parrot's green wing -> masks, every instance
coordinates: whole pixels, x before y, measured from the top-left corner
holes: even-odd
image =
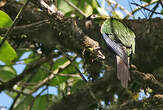
[[[113,40],[113,41],[121,43],[122,45],[126,47],[131,49],[130,52],[126,53],[128,54],[135,53],[135,35],[129,28],[125,26],[118,20],[113,18],[108,18],[110,19],[105,20],[101,27],[101,33],[106,33],[104,34],[113,35],[109,37]]]

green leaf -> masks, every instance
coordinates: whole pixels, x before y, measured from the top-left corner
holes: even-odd
[[[0,28],[6,28],[11,26],[13,22],[11,18],[4,12],[0,10]]]
[[[84,9],[85,10],[83,10],[86,15],[89,16],[93,14],[93,7],[91,5],[87,4]]]
[[[74,64],[77,68],[79,65],[79,63],[75,61],[74,61],[72,66],[70,63],[69,67],[68,67],[62,71],[62,73],[66,73],[70,74],[74,73],[72,74],[76,73],[77,73],[77,72],[74,66],[73,66]],[[67,62],[68,61],[67,58],[63,57],[60,58],[55,61],[53,69],[54,69],[54,70],[59,68],[59,66],[60,66]]]
[[[28,108],[34,99],[33,96],[21,96],[23,97],[19,97],[19,98],[16,102],[14,106],[16,107],[12,110],[28,110]]]
[[[73,93],[80,89],[81,88],[83,88],[86,84],[83,80],[79,79],[76,80],[72,83],[74,83],[71,89],[71,93]]]
[[[25,60],[29,58],[28,57],[32,54],[32,51],[29,49],[30,50],[26,49],[20,49],[22,50],[18,50],[16,51],[17,55],[17,59],[15,60],[19,60],[19,59],[24,61],[24,63],[26,63]],[[25,55],[26,57],[24,57]],[[23,56],[23,60],[22,58]],[[27,55],[28,55],[29,56],[27,56]]]
[[[52,96],[54,95],[41,95],[43,96],[39,96],[35,101],[33,105],[32,110],[46,110],[52,103]]]
[[[61,10],[64,14],[68,14],[66,13],[73,11],[71,10],[75,10],[70,6],[63,0],[57,0],[57,5],[59,10]],[[72,0],[69,0],[70,3]]]
[[[68,80],[70,78],[63,76],[57,76],[51,81],[50,86],[55,86],[60,84]]]
[[[162,8],[161,13],[163,16],[163,10]]]
[[[31,63],[36,60],[40,57],[37,53],[33,52],[28,56],[28,58],[23,59],[24,61],[24,63],[29,64],[27,63]]]
[[[8,81],[16,76],[16,72],[14,68],[10,66],[0,66],[0,80],[4,81],[4,82]]]
[[[5,93],[10,97],[13,99],[17,96],[17,93],[12,91],[9,91],[5,90]]]
[[[17,55],[15,51],[7,41],[3,42],[5,43],[0,47],[0,60],[8,65],[11,65],[13,61],[17,58]],[[0,36],[0,42],[1,42],[3,38]]]
[[[0,60],[5,63],[9,65],[13,63],[12,62],[17,56],[15,51],[6,40],[5,42],[0,48]],[[4,12],[0,10],[0,28],[6,28],[11,26],[13,22],[9,16]],[[0,42],[1,42],[3,38],[0,36]]]
[[[33,76],[30,81],[30,83],[36,83],[42,80],[46,77],[47,77],[49,73],[47,71],[48,71],[50,67],[49,64],[46,63],[44,64],[40,67],[40,69],[39,68],[36,74],[34,75]],[[44,69],[41,69],[42,68],[48,69],[47,70],[46,72]]]
[[[62,76],[60,76],[56,75],[54,79],[52,80],[50,84],[51,86],[55,86],[60,84],[66,81],[70,78],[72,77]],[[62,71],[60,72],[63,74],[77,74],[78,73],[73,65],[70,64],[69,66]],[[67,58],[63,57],[61,57],[61,58],[56,60],[54,63],[54,68],[53,66],[54,70],[59,68],[59,66],[60,66],[67,62],[68,61]],[[74,65],[76,65],[77,68],[79,64],[79,63],[74,61],[74,63],[73,61]]]
[[[98,6],[97,0],[91,0],[91,3],[94,9],[95,7],[95,10]]]
[[[78,67],[79,65],[79,63],[74,61],[73,64],[74,65],[71,65],[64,70],[63,69],[62,73],[67,74],[78,74],[78,73],[75,67],[74,66]]]
[[[57,86],[57,90],[59,98],[64,98],[62,97],[66,95],[68,91],[67,90],[68,84],[65,82],[62,83]]]
[[[63,57],[60,58],[55,61],[55,63],[53,69],[55,70],[56,69],[61,65],[67,62],[68,61],[67,58]]]

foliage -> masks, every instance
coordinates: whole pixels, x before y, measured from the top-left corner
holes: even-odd
[[[1,48],[0,51],[1,55],[0,53],[0,60],[7,64],[8,65],[12,64],[12,63],[16,58],[17,56],[15,51],[6,40],[4,44]],[[0,17],[1,15],[0,20],[0,28],[6,28],[10,26],[11,26],[12,22],[11,18],[4,12],[0,10]],[[0,42],[1,42],[3,38],[0,36]]]

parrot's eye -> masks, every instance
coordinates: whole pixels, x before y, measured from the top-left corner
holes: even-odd
[[[94,19],[98,17],[98,15],[94,14],[89,17],[92,19]]]

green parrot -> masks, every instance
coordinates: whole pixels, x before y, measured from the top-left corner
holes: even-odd
[[[135,36],[134,32],[133,32],[127,27],[121,23],[118,19],[112,18],[108,18],[108,19],[104,21],[101,27],[101,30],[102,36],[105,42],[109,49],[110,48],[116,54],[117,68],[117,78],[120,80],[123,87],[126,88],[128,87],[128,82],[130,79],[130,75],[129,71],[130,65],[130,57],[134,52],[135,54]]]

